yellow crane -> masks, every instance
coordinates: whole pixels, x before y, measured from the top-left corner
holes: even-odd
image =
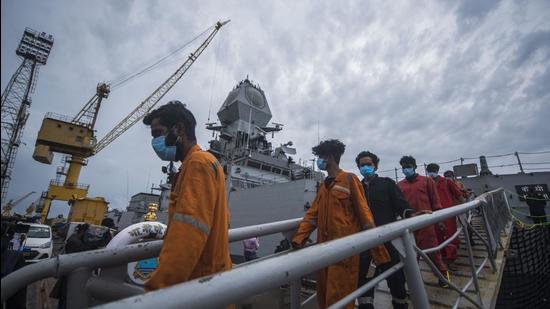
[[[12,200],[9,201],[3,206],[2,211],[2,216],[4,216],[8,217],[12,215],[11,212],[15,206],[16,206],[25,199],[36,192],[32,191],[24,195],[18,199],[14,201]]]
[[[53,153],[65,153],[64,162],[69,164],[68,169],[62,168],[58,169],[57,174],[66,178],[62,182],[60,177],[51,181],[47,191],[43,193],[41,205],[36,210],[41,212],[42,222],[46,221],[50,208],[51,202],[55,200],[68,201],[71,206],[68,221],[81,221],[93,224],[100,224],[106,212],[108,202],[102,197],[91,198],[87,197],[89,186],[78,183],[79,178],[82,167],[87,165],[87,158],[96,154],[107,146],[145,116],[181,78],[207,47],[221,28],[230,21],[217,22],[206,39],[186,60],[177,70],[97,143],[94,133],[94,127],[103,98],[107,98],[110,92],[110,86],[105,83],[98,84],[95,94],[75,117],[71,118],[50,113],[46,114],[37,137],[33,158],[42,163],[51,164],[53,159]]]

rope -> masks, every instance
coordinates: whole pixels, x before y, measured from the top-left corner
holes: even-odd
[[[118,79],[110,82],[109,83],[111,87],[111,91],[122,86],[127,83],[131,80],[156,68],[163,62],[178,53],[213,28],[212,25],[205,30],[186,43],[181,46],[170,52],[165,56],[162,57],[156,61],[142,69],[134,73],[130,73],[125,75]]]
[[[525,154],[529,155],[538,154],[543,154],[550,153],[550,150],[546,150],[548,151],[532,152],[518,152],[518,154]]]
[[[524,212],[517,210],[513,208],[510,208],[510,210],[515,212],[519,214],[521,214],[527,217],[534,218],[550,218],[550,214],[541,216],[534,216]]]
[[[527,230],[530,230],[540,226],[550,226],[550,222],[542,223],[529,223],[525,222],[521,219],[517,217],[512,213],[510,213],[512,218],[514,222],[520,226],[520,228]]]
[[[493,158],[502,157],[515,155],[515,153],[511,153],[507,154],[495,155],[484,156],[487,158]]]
[[[218,39],[215,52],[214,69],[214,75],[213,75],[210,87],[209,110],[208,108],[208,118],[207,123],[210,123],[211,109],[212,106],[213,90],[214,85],[217,74],[217,71],[218,59],[217,55],[219,51],[221,39]]]

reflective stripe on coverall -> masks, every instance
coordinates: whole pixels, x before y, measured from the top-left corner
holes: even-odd
[[[167,232],[159,258],[159,266],[144,286],[147,291],[155,290],[211,274],[231,269],[231,262],[229,254],[228,228],[229,218],[224,181],[224,171],[214,156],[195,145],[186,156],[182,163],[175,190],[170,194],[169,209],[169,218]]]
[[[291,242],[300,245],[304,245],[310,234],[317,228],[317,242],[320,243],[344,237],[358,232],[364,229],[375,227],[373,217],[368,206],[360,181],[356,176],[340,170],[329,188],[322,184],[311,207],[306,213],[298,229]],[[357,288],[359,265],[359,255],[355,255],[325,268],[317,272],[317,299],[320,308],[326,308],[352,292]],[[390,257],[384,246],[380,245],[370,250],[376,264],[382,264],[390,261]],[[349,303],[345,308],[354,308],[354,303]]]

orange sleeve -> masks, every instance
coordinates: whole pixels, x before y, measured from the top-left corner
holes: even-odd
[[[318,193],[311,207],[307,211],[299,225],[297,231],[292,238],[292,242],[295,246],[302,247],[312,232],[317,228],[318,212],[319,202],[318,204],[319,197],[319,193]]]
[[[429,196],[429,200],[431,204],[430,206],[433,211],[439,210],[442,209],[439,196],[437,192],[437,190],[435,186],[435,182],[429,177],[426,177],[427,183],[427,193]]]
[[[446,180],[449,190],[451,193],[454,199],[463,201],[463,193],[459,187],[454,181],[445,179]]]
[[[361,184],[358,178],[354,175],[352,175],[350,183],[350,189],[352,197],[352,203],[354,207],[355,212],[358,216],[360,220],[361,225],[364,230],[368,229],[375,228],[374,218],[369,207]],[[379,265],[390,262],[391,258],[387,250],[384,245],[379,245],[372,248],[369,251],[376,265]]]
[[[185,163],[187,166],[180,185],[165,239],[159,258],[159,266],[144,286],[147,291],[157,289],[187,281],[195,268],[201,256],[208,237],[213,220],[213,215],[216,202],[216,184],[217,170],[207,162],[192,159]]]

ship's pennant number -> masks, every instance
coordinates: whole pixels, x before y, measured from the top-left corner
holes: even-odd
[[[526,185],[517,185],[515,186],[516,192],[519,196],[520,201],[525,201],[525,197],[527,193],[528,193],[530,188],[533,188],[535,192],[540,193],[541,193],[543,197],[547,200],[549,200],[550,198],[550,192],[547,184],[528,184]]]

